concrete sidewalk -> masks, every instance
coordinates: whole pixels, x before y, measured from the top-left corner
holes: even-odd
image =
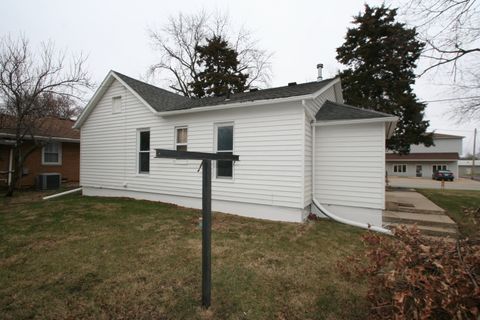
[[[395,226],[400,224],[410,226],[416,225],[423,234],[431,236],[442,237],[456,238],[458,234],[458,229],[455,222],[449,216],[445,214],[445,210],[441,208],[418,192],[405,190],[406,191],[386,191],[386,209],[383,215],[383,222],[385,227]]]

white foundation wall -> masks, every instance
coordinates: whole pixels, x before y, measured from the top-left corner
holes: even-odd
[[[212,200],[212,211],[241,215],[247,217],[277,221],[294,222],[303,222],[308,214],[307,210],[301,210],[303,209],[258,204],[237,202],[233,201]],[[112,188],[83,187],[83,195],[88,196],[115,197],[126,197],[141,200],[157,201],[166,203],[170,203],[190,208],[198,209],[202,209],[202,199],[195,197],[190,197],[153,193],[141,191]]]
[[[240,161],[234,164],[233,179],[212,179],[212,197],[215,210],[275,220],[300,221],[305,217],[304,187],[305,161],[303,157],[304,133],[304,110],[301,103],[280,104],[187,114],[181,116],[157,117],[121,84],[114,81],[88,117],[81,129],[80,184],[87,190],[85,194],[93,194],[93,190],[102,190],[99,195],[104,195],[109,188],[115,195],[142,198],[157,199],[188,206],[190,202],[178,199],[194,199],[198,204],[201,198],[201,172],[197,172],[200,161],[164,159],[154,159],[154,148],[174,149],[174,127],[188,126],[188,151],[214,152],[215,123],[234,123],[234,153],[240,155]],[[150,128],[150,174],[137,174],[137,130]],[[112,113],[112,97],[122,96],[122,113]]]
[[[382,224],[382,211],[385,205],[385,123],[365,123],[363,124],[351,124],[322,126],[316,127],[315,138],[315,194],[315,198],[334,214],[347,219],[379,226]]]

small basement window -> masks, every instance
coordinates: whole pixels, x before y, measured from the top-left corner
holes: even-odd
[[[121,113],[122,111],[122,100],[121,96],[117,96],[112,98],[112,113]]]
[[[219,153],[223,153],[231,155],[233,154],[233,124],[221,124],[216,126],[216,143],[217,141],[216,150]],[[216,161],[216,178],[233,178],[233,161],[225,161]]]
[[[61,165],[62,160],[61,157],[61,143],[59,142],[51,142],[44,146],[42,150],[42,164],[45,165]]]
[[[150,152],[150,133],[149,129],[142,129],[138,131],[138,160],[137,158],[138,166],[138,173],[145,174],[149,174]]]
[[[407,171],[407,165],[405,164],[397,164],[396,166],[395,164],[393,169],[394,173],[406,173]]]
[[[176,127],[175,130],[175,149],[178,151],[187,151],[188,137],[188,128],[186,127]]]

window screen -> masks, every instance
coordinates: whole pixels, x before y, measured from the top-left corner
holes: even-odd
[[[180,128],[176,128],[176,150],[179,151],[187,151],[187,144],[188,134],[188,130],[186,127],[182,127]]]
[[[138,154],[139,156],[138,160],[139,168],[139,173],[149,173],[150,151],[150,131],[140,131],[139,134],[139,150]]]
[[[217,126],[217,152],[220,153],[233,154],[233,125],[226,125],[222,126]],[[233,161],[216,161],[216,176],[219,177],[231,178],[233,175]]]

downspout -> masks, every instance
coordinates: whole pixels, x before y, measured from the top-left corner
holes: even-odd
[[[9,187],[10,186],[12,181],[13,159],[13,149],[12,147],[10,148],[9,159],[8,177],[7,183]]]
[[[315,142],[316,134],[316,125],[315,127],[316,120],[314,117],[311,123],[312,129],[312,204],[323,214],[329,218],[340,223],[362,228],[386,234],[392,235],[391,231],[382,227],[375,226],[365,223],[354,221],[340,217],[328,211],[328,209],[321,205],[319,201],[315,198],[315,159],[315,150],[316,146]]]

